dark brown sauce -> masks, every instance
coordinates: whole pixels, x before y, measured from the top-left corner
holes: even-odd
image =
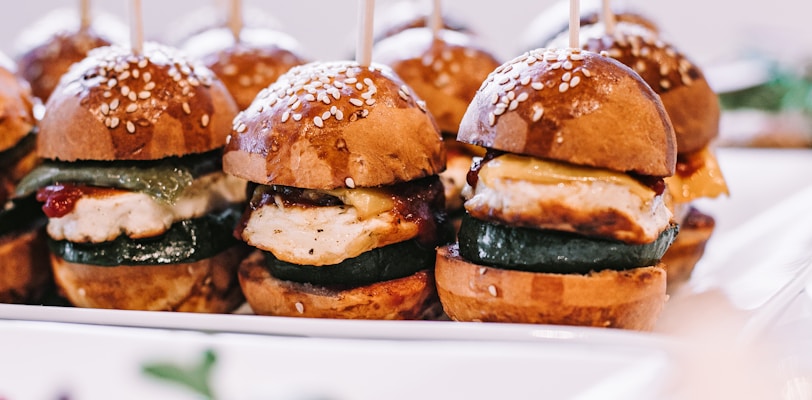
[[[475,158],[472,164],[471,168],[467,174],[466,179],[468,184],[473,188],[475,188],[478,182],[478,178],[479,172],[484,164],[501,155],[506,152],[492,149],[487,149],[486,153],[484,157],[480,159]]]
[[[704,166],[704,158],[696,156],[692,153],[690,154],[678,154],[677,158],[676,169],[676,175],[681,176],[679,177],[687,178],[691,176]]]

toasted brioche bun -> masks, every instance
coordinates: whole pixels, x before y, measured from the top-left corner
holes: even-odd
[[[482,48],[475,45],[471,37],[457,32],[445,30],[439,32],[436,38],[429,28],[416,28],[406,30],[378,42],[373,50],[376,61],[390,66],[426,103],[429,110],[443,132],[456,133],[463,115],[478,89],[490,72],[497,68],[500,64],[492,54]]]
[[[138,266],[98,266],[68,262],[57,256],[51,255],[54,277],[60,291],[76,307],[94,308],[163,311],[226,313],[232,311],[244,302],[236,276],[239,263],[247,252],[244,245],[236,245],[210,258],[190,263]]]
[[[29,85],[15,75],[16,69],[12,61],[0,52],[0,152],[7,150],[15,145],[30,132],[34,125],[34,118],[32,113],[33,101]]]
[[[662,265],[638,268],[625,271],[607,270],[587,275],[538,273],[508,270],[477,265],[469,262],[459,256],[457,244],[438,248],[435,274],[438,293],[445,312],[452,320],[463,321],[531,323],[607,327],[651,331],[666,300],[666,272]]]
[[[0,303],[27,303],[34,302],[40,299],[52,284],[50,264],[48,258],[48,251],[45,241],[45,234],[43,229],[36,228],[17,234],[11,234],[0,236],[0,285]]]
[[[278,31],[256,28],[243,28],[240,34],[240,41],[235,44],[232,32],[224,27],[208,30],[186,40],[183,50],[192,57],[199,59],[219,77],[234,98],[240,111],[247,108],[259,92],[274,82],[284,73],[294,66],[303,64],[307,61],[298,43],[290,36]]]
[[[69,69],[71,65],[84,59],[90,50],[115,43],[123,43],[127,37],[127,27],[112,14],[100,13],[93,15],[90,26],[84,29],[80,27],[81,16],[75,8],[53,10],[22,32],[16,44],[16,57],[21,75],[31,84],[33,94],[44,102],[49,98],[61,78]]]
[[[267,89],[260,93],[250,107],[234,119],[234,129],[224,153],[223,166],[225,172],[261,184],[273,184],[314,189],[332,189],[342,187],[371,187],[392,184],[437,174],[445,167],[445,151],[440,133],[433,119],[425,110],[425,104],[388,67],[376,64],[371,67],[361,67],[351,62],[316,62],[293,68]]]
[[[656,33],[634,24],[618,23],[614,35],[606,35],[604,26],[599,24],[584,29],[582,38],[586,38],[583,48],[595,52],[607,51],[611,57],[634,69],[653,89],[660,97],[673,125],[677,141],[677,152],[682,153],[690,153],[704,148],[719,134],[720,106],[716,95],[710,87],[700,69],[672,46],[662,41]]]
[[[303,283],[281,280],[272,276],[264,265],[264,258],[258,250],[242,261],[239,272],[239,280],[248,303],[256,314],[264,315],[321,318],[394,320],[407,319],[422,319],[432,314],[437,301],[434,281],[432,272],[424,270],[406,277],[343,290],[336,290]]]
[[[710,216],[692,208],[688,215],[680,225],[680,232],[676,239],[665,253],[661,261],[666,266],[668,290],[670,293],[681,284],[689,280],[696,265],[703,255],[707,242],[710,238],[715,226],[715,220]]]
[[[610,57],[576,49],[558,50],[540,49],[529,52],[502,65],[489,76],[470,105],[461,123],[457,139],[463,142],[508,152],[588,166],[652,176],[671,176],[675,170],[676,156],[674,131],[658,95],[632,70]]]
[[[550,41],[568,30],[568,26],[570,7],[570,0],[561,0],[549,7],[535,17],[525,30],[522,36],[523,50],[547,46]],[[612,8],[616,21],[638,24],[654,32],[660,31],[657,24],[637,11],[615,2]],[[580,2],[580,26],[583,27],[599,23],[602,13],[602,2],[598,0],[585,0]]]
[[[188,62],[173,49],[153,43],[145,43],[143,55],[135,56],[127,48],[112,46],[92,50],[88,57],[73,66],[63,78],[46,105],[46,112],[41,122],[37,145],[40,157],[65,161],[86,160],[150,160],[205,152],[224,146],[231,122],[238,110],[226,88],[205,66]]]

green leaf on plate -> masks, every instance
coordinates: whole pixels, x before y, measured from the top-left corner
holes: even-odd
[[[147,375],[159,379],[175,383],[184,386],[209,399],[215,399],[211,386],[210,381],[212,369],[216,361],[216,355],[212,350],[208,349],[203,353],[203,358],[199,364],[189,367],[171,363],[153,363],[142,365],[142,371]]]

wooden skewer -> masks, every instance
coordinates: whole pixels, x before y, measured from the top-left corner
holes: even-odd
[[[356,61],[361,65],[366,67],[370,65],[371,61],[373,26],[374,0],[359,0],[358,25],[358,33],[356,49]]]
[[[132,6],[130,18],[130,22],[131,50],[135,55],[139,55],[143,53],[143,26],[142,13],[141,0],[132,0],[131,6]]]
[[[579,0],[570,0],[570,8],[569,31],[569,44],[571,48],[580,48],[579,34],[580,26],[580,7]]]
[[[228,25],[231,31],[234,38],[235,43],[240,42],[240,33],[242,29],[243,25],[242,11],[241,0],[231,0],[231,6],[230,8]]]
[[[429,16],[429,22],[428,26],[431,28],[434,39],[438,37],[439,33],[444,27],[442,15],[441,0],[433,0],[433,8],[431,13]]]
[[[92,19],[90,7],[90,0],[80,0],[80,30],[86,30],[90,27],[92,23]]]
[[[614,14],[611,9],[610,0],[602,0],[602,17],[606,32],[609,35],[613,35],[615,31],[616,18]]]

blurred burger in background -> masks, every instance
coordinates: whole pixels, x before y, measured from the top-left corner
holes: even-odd
[[[185,40],[183,49],[189,56],[200,60],[219,77],[234,98],[240,110],[246,109],[260,91],[268,86],[294,66],[305,63],[307,59],[299,43],[292,37],[282,32],[263,28],[244,27],[240,29],[238,39],[230,29],[224,27],[207,30]]]
[[[445,220],[444,189],[437,174],[445,168],[445,150],[440,132],[422,100],[387,66],[376,64],[366,67],[353,62],[316,62],[295,67],[258,95],[250,107],[235,118],[232,135],[222,160],[225,172],[252,181],[253,195],[235,234],[256,249],[240,266],[240,282],[248,302],[256,314],[301,317],[361,319],[417,319],[436,316],[438,309],[433,270],[436,246],[449,242],[454,235]]]
[[[0,271],[0,303],[23,303],[38,301],[50,285],[50,265],[48,261],[43,230],[45,219],[33,196],[22,198],[13,198],[17,183],[39,163],[35,150],[36,136],[35,120],[33,116],[33,101],[29,85],[15,75],[16,69],[12,61],[4,54],[0,54],[0,207]]]
[[[568,30],[570,7],[570,0],[561,0],[546,8],[533,19],[522,35],[521,44],[523,51],[547,46],[556,38]],[[658,32],[659,28],[655,22],[635,9],[623,5],[615,4],[611,7],[618,22],[626,22],[640,25],[654,32]],[[601,17],[603,0],[582,0],[579,5],[580,17],[580,26],[586,26],[598,23]]]
[[[461,193],[473,156],[484,156],[484,150],[455,140],[462,118],[477,90],[493,70],[500,64],[492,54],[475,43],[473,37],[457,32],[441,29],[436,36],[430,28],[414,28],[400,32],[377,43],[373,51],[376,61],[390,66],[400,78],[423,99],[443,134],[447,151],[447,168],[440,176],[445,188],[446,206],[451,214],[462,210]]]
[[[246,182],[224,174],[221,169],[222,149],[237,109],[231,96],[211,71],[199,64],[191,63],[172,48],[147,42],[140,54],[116,45],[92,50],[86,58],[70,68],[47,103],[37,139],[38,154],[46,160],[24,178],[15,191],[20,198],[35,193],[48,219],[47,232],[55,280],[63,295],[78,307],[203,312],[229,312],[244,302],[235,273],[246,249],[230,235],[244,206]]]
[[[633,69],[659,95],[673,125],[676,136],[678,156],[675,174],[665,180],[668,190],[666,198],[680,228],[680,234],[662,260],[668,270],[668,281],[672,288],[689,279],[694,267],[701,257],[715,226],[714,219],[691,205],[694,200],[728,195],[728,188],[715,156],[710,146],[719,133],[720,108],[718,98],[707,82],[700,68],[679,51],[661,39],[657,33],[642,25],[620,22],[615,25],[613,33],[609,34],[605,25],[600,23],[584,27],[581,31],[581,39],[584,49],[595,52],[603,52]],[[562,35],[552,43],[561,43],[566,40]]]
[[[169,25],[163,36],[163,42],[178,48],[186,47],[186,41],[208,30],[228,27],[228,18],[233,0],[216,0],[207,4],[199,5],[195,8],[191,9],[185,14],[180,16]],[[262,8],[251,5],[246,5],[244,15],[244,26],[251,28],[278,30],[283,26],[277,19]]]
[[[15,44],[15,58],[18,64],[19,74],[29,82],[34,96],[46,102],[62,76],[66,73],[71,65],[85,58],[90,50],[115,43],[123,43],[127,37],[127,27],[113,15],[104,13],[96,13],[85,27],[77,9],[72,8],[53,10],[21,33]]]
[[[424,28],[428,27],[428,21],[432,11],[432,1],[428,0],[408,0],[392,2],[383,7],[378,8],[374,21],[374,34],[373,41],[377,42],[388,37],[408,29],[417,28]],[[442,13],[442,29],[460,32],[470,35],[475,35],[467,23],[446,12]]]

